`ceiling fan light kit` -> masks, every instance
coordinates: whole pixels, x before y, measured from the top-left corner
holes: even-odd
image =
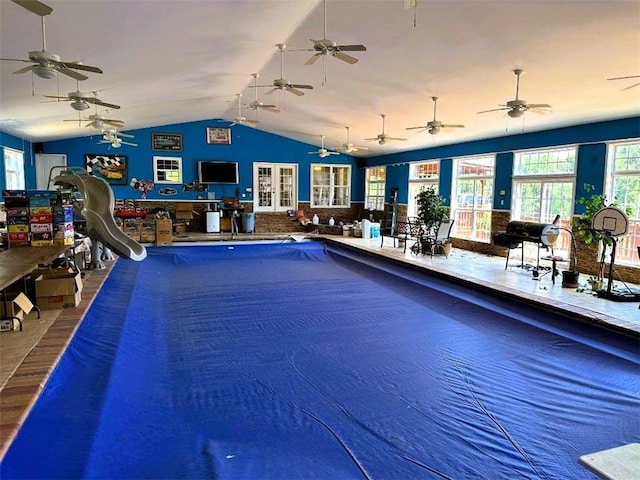
[[[46,41],[45,16],[50,15],[54,9],[37,0],[11,0],[16,4],[41,17],[42,49],[38,51],[28,51],[28,60],[9,58],[4,58],[0,59],[4,61],[16,61],[28,63],[33,63],[33,65],[15,71],[14,74],[22,74],[30,71],[37,76],[44,79],[53,79],[57,77],[58,72],[68,76],[77,80],[86,80],[88,77],[74,70],[82,70],[97,73],[104,73],[101,69],[97,67],[81,64],[74,62],[65,62],[57,55],[46,51]]]
[[[514,69],[513,71],[517,78],[516,85],[516,92],[515,99],[507,102],[499,108],[476,112],[479,114],[497,111],[502,111],[507,110],[507,115],[511,118],[519,118],[523,116],[525,112],[529,111],[534,113],[543,114],[550,113],[551,105],[543,103],[541,104],[529,104],[524,100],[519,98],[519,87],[520,77],[525,71],[521,69]]]

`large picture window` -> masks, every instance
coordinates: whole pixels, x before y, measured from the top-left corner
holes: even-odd
[[[3,153],[5,168],[5,181],[6,189],[13,190],[25,190],[24,152],[5,147],[3,149]]]
[[[513,193],[511,215],[512,220],[528,221],[539,223],[552,223],[555,219],[556,215],[560,215],[559,226],[570,229],[573,212],[575,189],[576,155],[577,147],[562,147],[564,148],[538,150],[516,153],[514,160]],[[562,231],[555,245],[555,253],[564,256],[568,255],[570,248],[570,237],[566,232]],[[537,258],[537,250],[532,243],[524,242],[525,256],[529,258]]]
[[[351,167],[346,165],[311,164],[311,207],[349,207],[350,201]]]
[[[418,216],[418,209],[416,199],[417,195],[422,191],[430,187],[437,193],[439,188],[439,174],[440,160],[430,161],[415,163],[410,165],[408,192],[408,199],[407,212],[408,216]]]
[[[454,164],[455,176],[451,206],[451,216],[455,219],[453,236],[465,239],[489,243],[491,239],[491,213],[493,204],[495,156],[487,156],[455,159]]]
[[[384,210],[385,196],[386,167],[382,166],[383,167],[370,167],[366,169],[366,182],[365,205],[368,210]]]
[[[606,198],[614,199],[618,207],[625,211],[630,210],[628,233],[619,241],[616,251],[616,262],[624,264],[636,266],[640,265],[637,248],[640,244],[640,139],[632,142],[610,144],[608,150],[608,171],[612,173],[608,177],[608,183],[606,187]]]

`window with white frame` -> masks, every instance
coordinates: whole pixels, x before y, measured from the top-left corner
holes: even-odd
[[[606,197],[615,201],[617,207],[626,212],[630,212],[628,216],[629,220],[628,232],[617,244],[615,262],[635,266],[640,266],[638,247],[640,243],[640,139],[630,142],[613,143],[608,146],[608,182],[605,188]]]
[[[351,166],[345,165],[311,164],[311,207],[349,207],[350,201]]]
[[[182,183],[182,159],[178,157],[168,157],[154,156],[153,159],[154,183]]]
[[[439,187],[439,174],[440,160],[429,161],[410,164],[408,195],[407,216],[417,216],[418,210],[416,199],[417,195],[423,190],[431,186],[437,194]]]
[[[365,199],[365,207],[369,210],[384,210],[385,196],[386,167],[382,166],[377,167],[370,167],[366,168],[365,177],[366,186]]]
[[[5,181],[6,189],[13,190],[21,190],[25,189],[24,155],[24,152],[5,147],[3,149],[3,153],[5,168]]]
[[[570,229],[573,212],[575,185],[577,147],[572,146],[552,149],[542,149],[516,153],[514,159],[513,189],[512,194],[511,219],[516,220],[540,223],[552,223],[555,219],[556,215],[560,215],[559,226]],[[555,254],[566,256],[569,252],[571,238],[565,231],[561,229],[561,233],[555,244]],[[529,258],[537,257],[537,247],[534,251],[533,244],[525,242],[525,255]]]
[[[454,159],[454,179],[452,187],[451,216],[454,220],[454,229],[452,233],[455,237],[487,243],[491,242],[491,216],[493,204],[495,161],[495,155],[484,156]]]
[[[298,164],[276,164],[260,162],[254,162],[253,167],[253,172],[254,184],[253,188],[254,196],[254,211],[268,212],[285,211],[297,208],[298,190]]]

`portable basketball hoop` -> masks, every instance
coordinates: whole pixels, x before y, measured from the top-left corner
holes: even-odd
[[[629,221],[625,213],[618,208],[609,206],[601,209],[595,213],[592,222],[591,229],[596,232],[611,238],[612,242],[612,251],[610,257],[610,261],[608,277],[607,288],[597,291],[597,296],[618,301],[636,301],[640,300],[640,290],[629,288],[621,278],[618,278],[624,285],[626,289],[613,289],[613,277],[615,272],[614,267],[617,242],[617,238],[627,234]]]

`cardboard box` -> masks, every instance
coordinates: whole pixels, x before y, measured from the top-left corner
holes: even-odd
[[[76,272],[71,269],[65,270],[44,273],[37,277],[35,281],[36,304],[42,310],[50,310],[74,307],[78,306],[81,300],[82,281],[80,272]]]
[[[176,219],[188,220],[193,218],[193,203],[178,203],[176,206],[176,210],[175,215]]]
[[[156,246],[165,246],[172,245],[173,234],[172,231],[173,228],[171,219],[156,219]]]
[[[34,306],[29,299],[24,293],[21,292],[16,294],[7,294],[7,309],[5,312],[5,302],[0,300],[0,319],[9,321],[2,322],[0,325],[0,331],[17,330],[19,329],[20,323],[10,319],[7,317],[15,317],[22,321],[30,313]]]

